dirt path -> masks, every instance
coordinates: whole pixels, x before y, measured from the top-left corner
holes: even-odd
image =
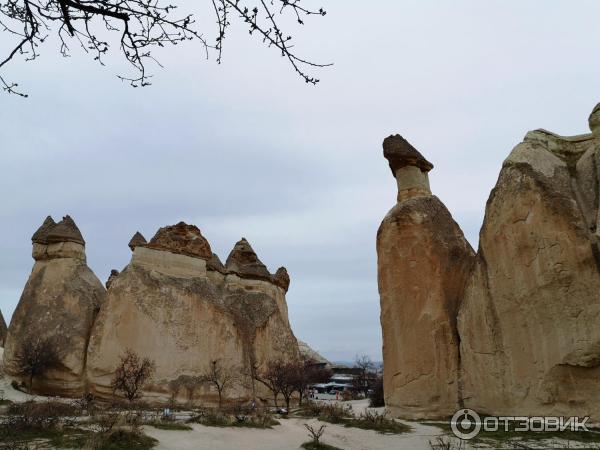
[[[281,425],[266,430],[210,427],[194,424],[193,431],[171,431],[159,430],[152,427],[145,427],[145,433],[161,441],[155,450],[276,450],[299,449],[301,444],[309,440],[308,433],[302,424],[307,423],[313,425],[321,423],[314,419],[309,420],[297,419],[285,419],[280,421]],[[342,427],[337,425],[328,424],[323,437],[322,442],[347,450],[431,450],[428,442],[441,433],[439,428],[411,423],[413,431],[409,433],[400,435],[383,435],[373,431]]]

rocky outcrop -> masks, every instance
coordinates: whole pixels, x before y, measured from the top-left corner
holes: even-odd
[[[298,345],[301,358],[306,361],[311,361],[317,364],[322,364],[326,367],[331,367],[332,363],[311,347],[306,342],[298,340]]]
[[[7,326],[4,318],[0,310],[0,347],[4,347],[7,333]]]
[[[456,326],[456,318],[466,280],[472,266],[474,253],[457,224],[441,201],[431,194],[427,173],[433,167],[416,149],[400,136],[389,136],[384,142],[384,156],[388,159],[398,186],[398,203],[388,212],[377,232],[378,278],[381,306],[381,321],[383,333],[384,387],[386,405],[393,414],[408,418],[428,418],[452,415],[460,405],[459,366],[459,342]]]
[[[489,198],[481,233],[476,267],[468,284],[458,323],[461,340],[462,372],[465,405],[484,413],[512,415],[580,415],[600,419],[600,288],[599,216],[600,152],[600,104],[589,118],[592,134],[572,137],[562,137],[543,130],[531,131],[504,162],[498,181]]]
[[[259,260],[256,254],[246,239],[244,238],[237,242],[227,258],[225,267],[229,272],[234,273],[243,278],[251,278],[271,280],[271,275],[264,264]]]
[[[140,246],[144,246],[148,243],[147,242],[144,236],[138,231],[133,235],[128,245],[132,252],[134,251],[136,247]]]
[[[178,380],[201,375],[213,360],[219,360],[221,364],[246,376],[231,395],[251,396],[253,384],[248,376],[253,368],[264,366],[267,361],[275,359],[293,359],[298,357],[297,343],[289,325],[285,304],[285,290],[272,282],[271,276],[266,269],[256,278],[246,268],[245,262],[256,268],[258,258],[249,256],[250,246],[246,241],[232,250],[231,261],[235,260],[234,273],[225,268],[197,227],[180,223],[174,226],[162,228],[146,246],[135,247],[131,261],[110,284],[106,303],[96,320],[89,344],[87,372],[93,394],[106,398],[112,396],[110,382],[119,357],[128,348],[156,362],[156,372],[152,385],[146,388],[146,399],[165,401],[173,395],[172,388]],[[200,394],[205,401],[211,399],[211,393],[206,388]]]
[[[469,407],[483,414],[509,416],[590,416],[597,421],[600,416],[600,212],[600,103],[589,116],[590,134],[564,138],[544,130],[530,131],[504,162],[500,175],[487,203],[484,222],[480,232],[478,251],[474,259],[456,224],[439,201],[430,195],[425,174],[431,165],[404,140],[393,136],[384,141],[385,153],[398,182],[398,203],[385,218],[378,233],[379,276],[384,344],[384,377],[386,402],[394,414],[405,417],[432,417],[452,412],[451,406]]]
[[[179,222],[178,224],[161,228],[145,247],[157,250],[164,250],[174,254],[179,254],[209,260],[212,256],[212,252],[209,243],[202,235],[199,229],[193,225],[188,225],[183,222]]]
[[[112,269],[109,276],[105,284],[107,290],[108,288],[109,290],[110,286],[119,275],[119,271],[115,269]]]
[[[33,341],[44,342],[53,348],[60,361],[53,368],[34,378],[33,392],[56,395],[79,396],[85,391],[85,375],[86,353],[90,331],[96,315],[104,300],[106,292],[101,283],[86,264],[85,245],[79,230],[71,218],[67,216],[56,225],[50,216],[32,237],[34,266],[12,318],[5,343],[4,364],[6,372],[14,378],[29,383],[29,377],[23,375],[19,361],[28,344]]]

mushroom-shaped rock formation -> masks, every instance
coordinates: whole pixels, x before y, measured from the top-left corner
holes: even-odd
[[[24,373],[20,355],[31,350],[28,346],[33,340],[52,346],[60,360],[59,364],[33,379],[32,391],[41,394],[76,396],[82,395],[85,389],[85,366],[87,345],[91,328],[99,308],[103,302],[106,292],[102,284],[85,263],[85,250],[81,234],[70,217],[66,216],[60,223],[53,226],[51,218],[47,219],[42,227],[34,234],[33,245],[39,249],[34,252],[35,263],[12,318],[6,337],[4,357],[5,369],[8,374],[29,384],[29,377]]]
[[[175,254],[179,254],[209,260],[213,257],[209,242],[203,237],[199,228],[194,225],[188,225],[183,222],[179,222],[178,224],[161,228],[157,232],[147,245],[147,248],[158,250],[168,251]]]
[[[414,197],[431,195],[428,173],[434,166],[428,161],[407,141],[401,136],[397,134],[388,137],[383,141],[384,157],[388,160],[390,168],[397,182],[398,188],[398,201]]]
[[[0,347],[4,347],[6,338],[7,330],[7,326],[4,318],[1,311],[0,312]]]
[[[261,279],[271,281],[271,276],[265,265],[261,262],[253,249],[249,243],[245,238],[243,238],[235,244],[226,261],[226,269],[229,271],[234,273],[243,278],[250,278]]]
[[[140,246],[144,246],[148,243],[147,242],[144,236],[138,231],[133,235],[128,245],[132,252],[134,251],[136,247]]]
[[[398,185],[398,202],[386,215],[377,232],[378,278],[381,307],[381,321],[383,333],[384,383],[386,405],[394,415],[409,418],[428,418],[452,415],[460,405],[459,382],[459,342],[456,329],[456,317],[466,280],[472,265],[474,253],[460,229],[442,202],[430,193],[427,173],[433,166],[403,138],[397,135],[384,140],[384,156],[388,159]]]
[[[288,273],[285,267],[280,267],[276,272],[273,278],[275,283],[276,284],[282,288],[286,292],[288,291],[290,283],[290,278]]]
[[[218,359],[223,366],[240,374],[249,374],[255,367],[264,368],[268,361],[280,359],[287,360],[298,358],[298,346],[288,321],[284,290],[274,284],[268,273],[265,280],[242,278],[229,273],[213,253],[197,227],[181,223],[174,226],[162,228],[147,246],[135,248],[131,261],[111,283],[106,302],[94,324],[89,346],[87,372],[92,392],[102,398],[112,398],[111,378],[120,356],[127,349],[131,349],[139,355],[156,361],[156,371],[153,382],[146,388],[145,399],[150,400],[168,401],[175,394],[170,387],[183,378],[202,375],[208,368],[212,361]],[[262,387],[245,380],[229,394],[242,398],[266,395]],[[214,395],[208,389],[200,389],[195,400],[214,401]],[[180,401],[188,401],[182,391]]]
[[[564,137],[542,130],[529,132],[522,143],[516,146],[504,162],[497,182],[487,202],[475,268],[469,280],[458,320],[461,343],[461,362],[465,406],[490,415],[589,416],[596,421],[600,419],[600,328],[597,323],[600,312],[599,186],[600,180],[600,106],[595,106],[589,121],[592,134]]]

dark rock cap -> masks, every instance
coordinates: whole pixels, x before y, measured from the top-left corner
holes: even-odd
[[[72,242],[85,245],[85,242],[81,233],[72,218],[67,214],[60,222],[50,229],[47,236],[47,244],[65,242]]]
[[[289,288],[290,282],[290,278],[288,273],[285,267],[280,267],[276,272],[274,276],[273,275],[273,279],[274,283],[284,289],[286,293],[287,292]]]
[[[147,242],[144,236],[138,231],[136,231],[136,232],[131,239],[128,244],[129,247],[133,252],[136,247],[140,246],[144,246],[148,243]]]
[[[213,253],[211,259],[207,261],[207,269],[209,270],[213,270],[224,274],[228,273],[225,267],[222,263],[220,259],[217,254]]]
[[[146,246],[148,248],[166,251],[173,253],[209,260],[213,257],[209,242],[203,237],[199,228],[194,225],[189,225],[183,222],[179,222],[178,224],[161,228],[157,232]]]
[[[598,103],[593,110],[588,119],[590,130],[594,131],[599,128],[600,128],[600,103]]]
[[[384,156],[388,161],[394,177],[398,169],[408,166],[416,166],[423,172],[427,173],[435,166],[425,159],[421,153],[417,150],[406,140],[401,135],[397,134],[385,138],[383,142]]]
[[[120,273],[118,270],[114,269],[112,269],[110,273],[109,277],[105,284],[107,290],[108,289],[109,289],[111,285],[114,281],[120,274]]]
[[[47,216],[43,223],[33,235],[31,239],[33,243],[44,244],[44,245],[48,244],[48,239],[47,241],[49,231],[56,225],[56,223],[51,216]]]
[[[237,274],[242,277],[264,279],[270,281],[272,281],[271,275],[264,264],[259,259],[247,240],[244,238],[237,242],[228,257],[226,263],[226,269]]]

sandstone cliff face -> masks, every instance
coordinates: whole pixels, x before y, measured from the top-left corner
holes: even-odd
[[[600,419],[600,253],[598,247],[599,231],[600,107],[589,117],[593,134],[566,138],[541,130],[530,132],[505,161],[497,183],[487,203],[485,218],[481,232],[476,267],[468,284],[458,323],[461,338],[462,372],[465,406],[490,414],[527,415],[589,415]]]
[[[4,356],[5,370],[9,375],[28,383],[28,377],[21,375],[18,362],[24,346],[32,339],[45,340],[51,344],[60,357],[60,365],[34,379],[33,392],[56,395],[77,396],[85,392],[85,375],[86,351],[91,328],[97,313],[104,300],[106,292],[101,283],[86,264],[84,241],[71,217],[67,216],[57,224],[49,217],[32,238],[35,263],[12,319],[6,338]]]
[[[249,373],[252,367],[259,367],[269,360],[297,358],[297,342],[288,324],[287,311],[283,312],[277,300],[285,301],[285,291],[273,283],[267,270],[260,274],[263,279],[241,278],[239,274],[230,273],[221,263],[197,228],[181,223],[175,226],[163,228],[146,246],[135,246],[130,264],[111,281],[106,302],[95,323],[89,345],[87,371],[92,391],[101,397],[112,397],[111,379],[120,355],[128,348],[155,361],[156,371],[152,384],[145,389],[146,399],[168,400],[172,393],[170,386],[175,380],[203,374],[213,359],[241,373]],[[247,254],[252,249],[246,241],[243,249],[247,258],[237,263],[236,270],[245,274],[245,261],[255,267],[259,258]],[[251,396],[251,382],[239,383],[232,395]],[[199,393],[206,398],[209,393],[206,389]]]
[[[381,321],[383,333],[384,387],[386,406],[394,415],[410,418],[428,418],[452,415],[459,406],[459,343],[456,327],[456,317],[466,279],[472,266],[474,253],[461,231],[442,202],[430,193],[427,173],[433,166],[400,136],[391,136],[384,141],[384,153],[398,182],[398,204],[386,215],[377,233],[378,277],[381,306]]]

